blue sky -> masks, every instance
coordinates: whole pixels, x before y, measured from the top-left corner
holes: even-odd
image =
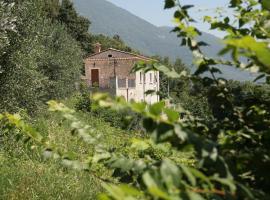
[[[169,10],[163,10],[164,4],[164,0],[107,0],[113,3],[120,7],[125,9],[157,26],[173,26],[172,20],[173,12],[172,10],[168,11]],[[203,14],[214,14],[217,7],[223,7],[228,4],[229,0],[182,0],[183,4],[192,4],[196,6],[192,10],[192,14],[198,22],[202,18]],[[222,34],[216,31],[209,31],[209,27],[204,24],[199,22],[196,26],[201,30],[207,32],[214,34],[217,36],[222,36]],[[228,11],[224,9],[224,13],[228,12],[228,15],[232,14]]]

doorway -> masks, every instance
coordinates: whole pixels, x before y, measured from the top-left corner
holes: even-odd
[[[99,87],[99,69],[91,69],[91,77],[92,87]]]

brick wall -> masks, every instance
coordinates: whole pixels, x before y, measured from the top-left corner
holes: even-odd
[[[142,60],[149,61],[150,59],[143,56],[122,52],[117,50],[109,49],[109,50],[93,55],[86,59],[85,60],[85,76],[84,78],[90,87],[91,85],[91,69],[99,69],[99,86],[101,90],[109,90],[114,91],[115,95],[124,97],[128,100],[132,99],[136,101],[145,101],[151,104],[159,101],[159,98],[157,94],[145,96],[145,92],[149,90],[159,91],[159,79],[155,82],[153,77],[159,77],[159,72],[149,72],[145,74],[145,81],[141,81],[141,73],[143,72],[138,72],[131,74],[130,73],[135,63]],[[118,79],[117,85],[124,81],[129,82],[125,79],[131,79],[135,80],[132,87],[127,88],[123,87],[119,87],[115,90],[112,89],[116,87],[116,80],[112,81],[112,80],[116,75]]]
[[[110,85],[110,78],[114,77],[115,75],[119,77],[119,79],[129,78],[130,79],[135,79],[135,74],[130,74],[131,70],[136,62],[140,60],[136,58],[128,59],[117,59],[111,58],[113,59],[102,59],[98,60],[94,59],[93,60],[89,59],[85,61],[85,78],[89,86],[91,86],[91,69],[99,69],[99,86],[102,88],[108,88]]]

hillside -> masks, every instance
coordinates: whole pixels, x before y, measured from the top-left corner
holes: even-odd
[[[73,2],[80,14],[90,19],[92,23],[91,28],[91,32],[98,34],[104,34],[110,36],[117,34],[131,47],[140,51],[146,55],[153,55],[168,56],[173,60],[179,56],[186,64],[190,65],[192,62],[192,56],[188,49],[180,46],[180,40],[174,33],[170,33],[172,28],[168,27],[158,27],[138,17],[123,9],[118,7],[111,3],[105,0],[77,0]],[[221,40],[213,35],[207,33],[203,33],[200,39],[207,42],[210,46],[204,48],[203,50],[210,56],[216,56],[216,54],[222,47]],[[243,72],[227,67],[223,67],[222,71],[223,71],[225,77],[229,79],[242,80],[249,80],[253,77],[249,73]]]

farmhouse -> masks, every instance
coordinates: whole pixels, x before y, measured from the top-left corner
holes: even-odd
[[[96,43],[95,48],[95,53],[91,55],[84,60],[85,64],[85,75],[84,79],[89,87],[98,87],[99,90],[108,92],[116,96],[120,96],[124,97],[128,101],[134,100],[138,102],[143,101],[151,104],[159,101],[159,97],[157,93],[159,90],[159,72],[152,71],[145,73],[141,71],[134,73],[130,73],[135,63],[139,61],[151,61],[152,59],[144,56],[122,51],[110,48],[101,52],[101,45]],[[156,92],[146,95],[145,92],[150,90]]]

